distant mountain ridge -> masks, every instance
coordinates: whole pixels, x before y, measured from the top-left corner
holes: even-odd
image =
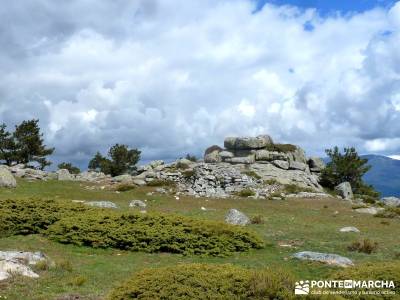
[[[393,196],[400,197],[400,160],[396,160],[385,156],[375,155],[364,155],[361,157],[368,159],[368,164],[372,166],[371,170],[367,172],[364,176],[365,182],[374,186],[376,190],[380,192],[382,196]]]
[[[376,190],[380,192],[382,197],[393,196],[400,197],[400,160],[396,160],[385,156],[369,154],[370,155],[361,155],[362,158],[368,159],[368,163],[372,168],[365,174],[363,178],[365,182],[373,186]],[[330,159],[326,157],[322,159],[327,163]]]

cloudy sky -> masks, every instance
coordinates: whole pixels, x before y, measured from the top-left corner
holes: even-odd
[[[108,147],[117,142],[140,148],[144,159],[171,159],[190,153],[201,155],[204,149],[211,144],[222,144],[224,136],[270,134],[276,141],[300,144],[309,154],[323,155],[323,150],[334,145],[356,146],[359,152],[392,155],[400,154],[400,1],[295,1],[213,0],[123,0],[106,1],[90,0],[55,1],[51,0],[4,1],[0,8],[0,121],[12,126],[25,119],[39,118],[47,144],[57,148],[52,161],[70,161],[83,166],[98,149],[105,152]]]

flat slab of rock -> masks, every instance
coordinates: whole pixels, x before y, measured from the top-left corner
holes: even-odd
[[[291,198],[331,198],[332,196],[328,194],[324,193],[320,193],[306,192],[300,192],[296,194],[290,194],[286,195],[286,197]]]
[[[400,207],[400,198],[394,197],[385,197],[380,199],[380,201],[385,205],[391,207]]]
[[[327,264],[332,265],[343,267],[346,267],[354,265],[352,261],[348,258],[335,254],[323,253],[308,251],[302,251],[304,252],[299,252],[294,254],[292,257],[296,258],[296,259],[312,261],[316,261]]]
[[[359,208],[354,210],[359,213],[364,213],[374,215],[383,210],[384,210],[383,208],[371,207],[368,207],[364,208]]]
[[[12,274],[16,274],[32,278],[37,278],[40,276],[34,272],[31,268],[25,265],[21,262],[16,260],[0,260],[0,280],[4,280],[9,278]]]
[[[226,216],[225,217],[225,222],[229,224],[235,225],[239,225],[244,226],[248,224],[250,224],[250,219],[243,213],[235,209],[230,209]]]
[[[119,207],[114,203],[110,201],[90,201],[83,204],[96,207],[105,208],[113,208],[115,209]]]
[[[357,233],[361,231],[357,228],[355,227],[351,227],[351,226],[349,227],[344,227],[340,229],[340,232],[355,232]]]
[[[33,252],[13,251],[0,251],[0,261],[3,260],[16,260],[23,261],[30,265],[34,265],[40,261],[43,261],[47,259],[45,255],[41,252]]]
[[[0,166],[0,187],[15,188],[17,185],[17,183],[13,175],[12,174],[6,166]]]
[[[129,205],[129,207],[133,207],[146,208],[147,204],[144,201],[140,200],[132,200]]]
[[[43,253],[39,252],[34,252],[12,251],[0,251],[0,281],[7,279],[14,274],[20,275],[32,278],[37,278],[40,276],[34,272],[30,267],[30,265],[36,265],[38,262],[47,260],[47,257]]]

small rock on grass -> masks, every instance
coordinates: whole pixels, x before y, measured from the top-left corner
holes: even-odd
[[[229,224],[235,225],[239,225],[244,226],[248,224],[250,224],[250,219],[243,213],[235,209],[230,209],[225,218],[225,222]]]
[[[342,267],[346,267],[354,265],[352,261],[348,258],[335,254],[326,253],[322,253],[309,251],[302,251],[304,252],[299,252],[294,254],[292,257],[302,260],[316,261],[327,264],[332,265],[334,265]]]
[[[357,233],[361,231],[357,228],[355,227],[351,227],[351,226],[349,227],[344,227],[340,229],[340,232],[357,232]]]
[[[132,200],[129,205],[129,207],[133,207],[146,208],[147,204],[144,201],[140,200]]]

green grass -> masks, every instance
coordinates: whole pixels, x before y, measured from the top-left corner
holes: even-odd
[[[313,279],[328,278],[339,269],[317,263],[297,261],[290,258],[293,253],[307,250],[334,253],[348,257],[357,264],[373,262],[379,263],[392,261],[400,251],[398,240],[400,229],[400,218],[395,218],[382,224],[382,219],[352,211],[350,204],[334,199],[293,199],[285,201],[273,201],[243,198],[227,199],[207,199],[182,196],[177,200],[171,195],[145,195],[156,187],[141,187],[121,193],[93,184],[51,181],[45,182],[29,182],[19,179],[17,188],[12,190],[0,189],[0,199],[28,199],[33,197],[72,200],[108,200],[117,203],[122,211],[129,209],[129,201],[135,199],[147,200],[147,211],[154,212],[172,213],[202,220],[210,220],[223,221],[225,215],[229,209],[235,208],[247,214],[251,218],[257,216],[263,217],[263,223],[248,225],[264,239],[266,248],[242,253],[236,253],[229,257],[202,257],[160,253],[156,254],[126,251],[115,249],[96,249],[71,245],[66,245],[51,241],[39,235],[15,236],[0,239],[0,250],[42,251],[60,266],[37,271],[42,276],[38,279],[16,278],[0,283],[0,295],[10,300],[47,300],[70,294],[81,295],[81,299],[102,299],[114,287],[144,268],[165,267],[185,263],[231,264],[247,268],[281,267],[290,271],[298,279]],[[349,251],[347,247],[353,242],[368,239],[380,244],[377,251],[370,254]],[[356,226],[362,233],[340,233],[339,229],[345,226]],[[293,247],[281,247],[282,243]],[[207,210],[200,210],[203,205]]]

